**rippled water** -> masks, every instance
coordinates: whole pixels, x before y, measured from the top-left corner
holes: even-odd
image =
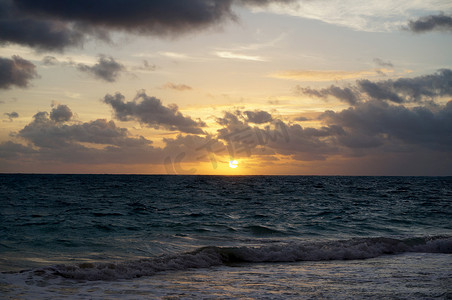
[[[222,297],[284,297],[283,289],[270,289],[269,293],[237,288],[228,296],[227,286],[215,281],[216,276],[227,277],[233,273],[237,280],[258,280],[252,274],[266,270],[274,270],[260,278],[266,287],[283,282],[285,277],[295,273],[304,278],[301,282],[288,280],[286,296],[301,297],[334,296],[330,289],[350,291],[343,276],[361,264],[363,271],[357,278],[367,280],[367,290],[363,295],[372,296],[372,287],[393,286],[371,275],[372,261],[380,262],[383,269],[406,260],[407,274],[417,267],[420,274],[425,268],[424,259],[443,266],[424,278],[431,286],[426,288],[414,279],[411,287],[402,295],[413,297],[446,297],[450,291],[447,287],[451,277],[452,229],[452,177],[360,177],[286,176],[155,176],[121,175],[0,175],[0,270],[4,271],[0,278],[0,291],[22,291],[24,295],[41,285],[56,290],[47,295],[63,297],[62,287],[69,286],[72,291],[66,295],[76,297],[104,297],[107,290],[95,288],[90,295],[85,288],[93,280],[99,286],[110,287],[112,279],[121,289],[141,292],[148,296],[161,297],[174,295],[181,297],[217,296]],[[162,283],[160,289],[153,285],[169,276],[178,279],[169,285]],[[312,283],[307,277],[320,270],[317,278]],[[322,291],[322,283],[339,282]],[[188,282],[176,284],[182,279],[177,276],[190,276]],[[307,284],[316,287],[310,292],[301,286]],[[200,292],[188,293],[188,286]],[[388,275],[395,282],[402,280]]]

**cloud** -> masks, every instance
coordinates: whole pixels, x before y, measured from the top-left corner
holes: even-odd
[[[6,115],[8,117],[9,121],[13,121],[14,118],[18,118],[19,116],[20,115],[16,112],[13,112],[9,113],[4,113],[4,115]]]
[[[404,166],[404,174],[425,174],[425,166],[431,175],[450,174],[452,145],[452,100],[445,104],[420,103],[404,106],[406,102],[398,103],[370,98],[364,98],[353,106],[339,111],[326,111],[320,117],[321,126],[314,128],[279,120],[266,111],[236,110],[226,112],[216,121],[223,127],[214,134],[180,134],[175,138],[163,138],[163,147],[154,147],[152,141],[144,137],[132,135],[127,129],[117,126],[114,121],[101,119],[85,122],[77,122],[67,116],[62,119],[56,117],[72,110],[64,105],[58,105],[49,112],[37,112],[31,122],[18,132],[9,136],[19,141],[7,141],[0,144],[0,161],[10,166],[28,163],[40,164],[45,171],[49,163],[96,165],[107,164],[159,164],[170,173],[192,173],[197,171],[183,163],[210,162],[214,168],[225,157],[243,158],[248,157],[255,161],[267,161],[278,159],[288,162],[294,167],[306,166],[318,174],[333,170],[350,174],[400,174],[400,170],[393,165]],[[124,107],[120,110],[123,114],[121,118],[142,117],[128,112],[138,110],[145,112],[155,107],[165,115],[167,107],[161,110],[162,104],[157,100],[139,93],[135,101],[125,102],[122,95],[106,96],[107,100],[118,100]],[[264,123],[269,117],[273,120]],[[419,160],[413,165],[413,159]],[[166,120],[173,118],[166,116]],[[157,124],[157,120],[150,123]]]
[[[312,96],[325,99],[329,96],[333,96],[341,101],[352,105],[356,104],[359,100],[359,96],[357,93],[357,91],[350,87],[343,88],[332,85],[330,87],[321,89],[312,89],[309,87],[305,87],[297,86],[296,89],[297,93],[305,95]]]
[[[115,118],[122,121],[136,120],[153,128],[158,129],[162,127],[168,130],[175,131],[176,130],[187,133],[203,133],[201,127],[207,126],[203,121],[195,121],[189,117],[184,116],[179,112],[178,107],[174,104],[167,107],[163,106],[160,100],[154,97],[147,96],[144,91],[139,91],[132,101],[126,102],[124,96],[119,93],[112,95],[107,94],[104,98],[104,102],[110,105],[114,111]]]
[[[70,120],[72,118],[73,114],[70,108],[66,105],[58,105],[55,109],[54,107],[50,113],[50,119],[58,123],[62,122],[66,122]]]
[[[162,88],[166,89],[170,89],[178,91],[184,91],[190,90],[194,89],[190,86],[183,84],[177,84],[169,82],[162,86]]]
[[[75,3],[70,0],[48,0],[44,1],[24,0],[6,0],[0,2],[0,42],[7,43],[15,43],[43,50],[61,51],[68,47],[81,46],[90,37],[108,40],[110,31],[123,31],[142,35],[165,36],[174,36],[204,29],[220,24],[227,20],[233,20],[237,18],[232,9],[232,4],[261,6],[274,2],[282,3],[293,1],[221,0],[201,0],[181,1],[177,0],[157,1],[139,0],[131,1],[121,0],[117,1],[97,0],[94,6],[90,0],[80,0]]]
[[[365,79],[357,81],[358,88],[361,92],[366,94],[372,98],[382,100],[387,100],[398,103],[407,102],[419,102],[426,99],[430,100],[436,97],[445,96],[452,96],[452,70],[448,69],[442,69],[431,75],[420,76],[412,78],[401,78],[394,80],[390,80],[374,82]]]
[[[31,80],[38,77],[36,70],[36,66],[32,63],[18,56],[14,55],[12,59],[0,57],[0,89],[8,89],[12,86],[15,86],[23,88],[28,87]]]
[[[102,164],[126,164],[149,163],[161,163],[163,158],[161,149],[152,147],[152,142],[142,137],[134,137],[124,128],[117,127],[114,122],[101,119],[79,124],[63,124],[54,122],[47,117],[46,112],[35,115],[34,120],[20,131],[17,136],[24,139],[29,145],[24,147],[17,143],[11,144],[0,143],[0,152],[9,152],[15,148],[17,159],[21,164],[25,160],[38,162],[45,165],[49,161],[58,163],[95,165]]]
[[[103,145],[111,145],[121,147],[137,146],[151,144],[152,142],[142,137],[138,138],[131,138],[127,129],[117,127],[113,121],[108,121],[104,119],[99,119],[92,121],[79,124],[66,124],[62,119],[69,121],[69,112],[72,116],[71,110],[65,105],[61,105],[53,109],[50,115],[46,112],[39,112],[33,116],[33,121],[20,130],[17,136],[23,138],[39,148],[63,148],[72,147],[81,143],[89,143]]]
[[[241,111],[237,110],[232,112],[226,111],[223,113],[223,117],[217,118],[216,121],[219,125],[226,126],[228,127],[232,125],[235,126],[240,125],[240,126],[245,124],[244,118],[242,115]],[[239,120],[239,116],[241,120]]]
[[[58,121],[51,117],[52,113],[64,111],[71,111],[69,107],[60,104],[50,113],[43,111],[34,115],[32,121],[18,132],[9,135],[20,142],[7,141],[0,143],[0,159],[2,167],[8,165],[14,170],[14,166],[28,164],[41,166],[42,170],[48,170],[49,161],[56,164],[99,165],[106,164],[121,164],[125,165],[138,164],[163,164],[166,158],[181,158],[181,152],[184,162],[203,161],[209,160],[205,157],[200,159],[201,151],[195,150],[210,142],[210,136],[184,135],[179,135],[174,139],[163,139],[164,147],[154,147],[152,141],[140,136],[134,136],[125,128],[118,127],[115,122],[101,119],[85,122],[74,122],[70,120],[64,121]],[[171,168],[176,168],[178,173],[184,172],[176,159],[176,164]],[[215,143],[224,147],[222,142]]]
[[[265,111],[260,110],[256,110],[254,111],[246,111],[242,112],[246,115],[247,119],[247,121],[252,123],[259,124],[271,122],[273,119],[271,114]]]
[[[295,5],[271,5],[265,10],[280,14],[284,14],[309,19],[318,20],[330,24],[347,27],[353,30],[372,32],[381,32],[396,31],[400,30],[400,25],[406,22],[407,17],[414,17],[421,11],[433,12],[440,11],[450,12],[452,8],[450,1],[444,0],[403,1],[381,0],[370,0],[363,2],[358,2],[355,0],[319,0],[313,1],[297,0]],[[262,9],[255,8],[255,11],[261,11]]]
[[[452,151],[452,100],[445,105],[435,109],[431,109],[421,106],[410,108],[398,105],[393,105],[380,101],[372,100],[364,103],[361,103],[357,106],[339,112],[327,111],[320,117],[330,125],[338,126],[344,129],[345,134],[337,138],[339,143],[350,148],[368,148],[381,146],[382,144],[391,145],[395,149],[403,149],[407,150],[407,147],[415,145],[435,150]]]
[[[341,153],[340,148],[336,143],[336,137],[343,134],[342,128],[334,125],[317,128],[307,127],[305,128],[297,124],[284,124],[287,131],[288,139],[285,141],[281,136],[270,141],[265,145],[281,155],[289,156],[296,160],[305,161],[325,160],[332,155],[336,155]]]
[[[255,56],[242,54],[230,52],[228,51],[219,51],[215,53],[217,54],[216,55],[221,58],[234,59],[238,60],[257,61],[266,61],[266,59],[265,59],[260,56]]]
[[[117,62],[114,58],[105,56],[106,55],[99,55],[98,63],[92,66],[87,66],[89,65],[79,63],[76,67],[80,71],[85,72],[91,74],[96,78],[104,80],[108,82],[114,82],[120,74],[121,72],[125,71],[125,67],[121,63]]]
[[[336,112],[332,111],[325,111],[320,118],[323,124],[321,128],[303,127],[297,124],[284,123],[280,120],[275,120],[269,125],[262,128],[251,126],[244,121],[240,121],[237,112],[226,112],[219,122],[225,127],[218,131],[217,138],[226,142],[229,148],[243,156],[254,156],[265,155],[259,151],[267,148],[266,155],[279,154],[300,161],[319,161],[334,157],[352,158],[361,157],[377,157],[381,158],[391,155],[412,155],[419,153],[440,155],[452,151],[452,100],[446,104],[433,107],[421,106],[410,108],[376,100],[370,100],[363,102],[359,102],[353,107]]]
[[[353,105],[368,99],[373,99],[398,103],[430,101],[438,97],[448,96],[452,96],[452,70],[448,69],[442,69],[433,74],[409,78],[400,78],[395,80],[371,81],[367,79],[357,80],[356,85],[343,88],[332,85],[330,87],[321,89],[313,89],[309,87],[296,86],[296,91],[301,94],[325,99],[330,95],[348,104]]]
[[[45,56],[42,60],[43,65],[47,66],[51,66],[58,65],[59,63],[59,61],[53,56]]]
[[[447,31],[452,32],[452,16],[447,15],[443,14],[425,16],[418,19],[409,21],[408,26],[408,30],[417,33],[422,33],[432,31]]]
[[[258,151],[261,146],[267,149],[266,155],[278,154],[300,161],[320,161],[335,157],[350,159],[360,157],[378,157],[381,161],[385,157],[392,157],[391,161],[402,154],[416,157],[420,154],[441,156],[452,151],[452,100],[444,105],[434,102],[439,97],[452,95],[452,71],[444,69],[433,74],[409,78],[402,78],[375,82],[359,80],[356,85],[343,88],[332,86],[323,89],[299,88],[301,92],[322,98],[330,96],[335,97],[351,105],[348,109],[337,111],[326,111],[320,117],[321,127],[303,127],[297,124],[287,123],[273,118],[270,126],[261,127],[251,126],[247,114],[239,110],[225,112],[223,117],[217,119],[217,123],[223,126],[216,137],[226,142],[230,148],[247,149],[249,155],[263,155]],[[266,142],[262,142],[262,136],[267,136]],[[306,121],[305,117],[297,120]],[[404,106],[406,102],[410,106]]]
[[[395,66],[390,62],[388,61],[386,62],[379,58],[374,58],[374,62],[377,66],[384,67],[392,68]]]
[[[21,158],[21,156],[28,156],[33,154],[37,152],[36,150],[29,146],[25,146],[21,144],[15,143],[11,141],[8,141],[0,143],[0,160],[3,159],[8,159],[8,160]]]
[[[157,66],[153,64],[150,64],[147,60],[143,60],[143,65],[133,68],[135,69],[143,71],[155,71],[157,68]]]
[[[342,129],[336,126],[331,126],[319,128],[304,128],[297,124],[288,124],[278,119],[273,118],[270,113],[264,111],[259,115],[271,115],[272,122],[266,122],[265,126],[253,126],[249,124],[245,113],[238,110],[230,112],[224,112],[223,118],[217,118],[217,123],[225,127],[218,130],[217,138],[223,141],[227,144],[229,153],[231,157],[255,156],[281,155],[291,157],[297,160],[309,161],[320,160],[324,160],[330,155],[338,153],[338,147],[334,144],[335,136],[342,133]]]
[[[25,12],[18,7],[21,1],[5,0],[0,2],[0,43],[14,43],[35,48],[39,50],[61,50],[68,46],[80,46],[84,39],[84,33],[71,24],[60,21],[56,18],[47,19],[31,12]]]

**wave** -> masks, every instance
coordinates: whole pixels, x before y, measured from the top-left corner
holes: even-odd
[[[291,242],[283,244],[276,244],[257,247],[221,247],[211,246],[199,248],[194,251],[175,255],[170,255],[119,263],[82,263],[74,265],[60,265],[39,269],[32,271],[35,275],[56,275],[68,278],[82,280],[104,280],[129,279],[152,275],[158,272],[174,270],[183,270],[191,268],[205,268],[236,263],[292,262],[303,261],[343,260],[366,259],[385,255],[411,252],[430,253],[452,253],[452,237],[444,236],[423,237],[400,239],[380,237],[374,238],[358,238],[347,240],[324,241],[314,242]]]

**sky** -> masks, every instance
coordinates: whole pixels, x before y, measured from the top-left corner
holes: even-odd
[[[448,0],[380,0],[376,1],[336,0],[120,0],[116,1],[98,0],[0,0],[0,173],[87,173],[252,175],[276,174],[299,175],[452,175],[452,2]]]

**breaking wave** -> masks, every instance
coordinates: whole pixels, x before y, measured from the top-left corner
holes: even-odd
[[[436,236],[434,237],[423,237],[400,239],[380,237],[374,238],[358,238],[347,240],[334,240],[314,242],[297,242],[281,243],[256,247],[245,246],[241,247],[221,247],[211,246],[199,248],[194,251],[175,255],[165,255],[153,258],[117,263],[83,263],[72,265],[60,265],[32,270],[33,274],[44,276],[48,275],[81,280],[104,280],[129,279],[152,275],[160,271],[182,270],[193,268],[208,268],[213,266],[226,265],[236,263],[290,262],[303,261],[348,260],[374,258],[382,255],[399,254],[408,252],[431,253],[452,253],[452,237],[446,236]]]

